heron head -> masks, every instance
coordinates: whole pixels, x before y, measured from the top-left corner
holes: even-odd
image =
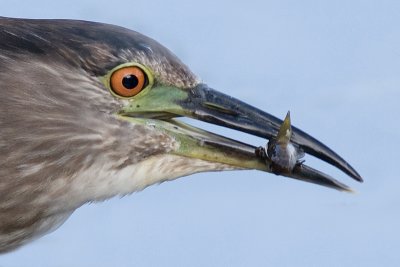
[[[46,177],[47,181],[62,181],[51,185],[56,195],[67,184],[79,197],[80,202],[102,199],[143,189],[149,185],[197,172],[206,171],[240,169],[255,169],[271,172],[269,164],[255,154],[256,146],[235,140],[191,126],[180,121],[178,117],[188,117],[230,128],[267,139],[274,137],[278,132],[282,121],[241,101],[212,89],[200,80],[170,51],[152,39],[133,31],[111,25],[80,21],[56,20],[10,20],[3,25],[0,63],[1,77],[3,82],[1,104],[2,133],[10,142],[6,148],[13,155],[4,160],[9,163],[8,168],[17,168],[19,175],[32,180]],[[332,164],[357,180],[362,179],[349,164],[329,148],[294,126],[292,141],[305,152]],[[303,165],[293,171],[282,175],[343,190],[349,190],[346,186],[325,174]]]
[[[256,169],[326,186],[340,190],[349,191],[348,187],[329,176],[304,164],[289,164],[290,168],[277,172],[276,163],[280,161],[280,155],[290,156],[294,148],[334,165],[355,179],[361,181],[359,174],[342,158],[326,146],[301,130],[286,123],[281,127],[282,121],[273,116],[234,98],[212,89],[200,80],[175,56],[167,49],[152,39],[133,31],[111,25],[82,21],[60,20],[35,20],[0,18],[0,251],[5,252],[17,247],[32,239],[56,228],[78,207],[86,202],[103,200],[113,196],[129,194],[153,184],[198,172],[240,169]],[[257,153],[256,146],[191,126],[179,120],[179,117],[187,117],[230,128],[273,141],[272,153],[279,147],[276,162]],[[279,132],[288,133],[282,142]],[[290,147],[290,153],[284,149]]]

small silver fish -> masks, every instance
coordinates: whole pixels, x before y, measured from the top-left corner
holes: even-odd
[[[291,122],[290,117],[290,112],[288,112],[282,124],[276,137],[270,139],[267,145],[266,150],[262,147],[260,147],[256,150],[256,154],[262,157],[264,157],[269,164],[272,171],[277,174],[286,173],[291,173],[295,166],[304,163],[300,159],[304,156],[304,152],[295,144],[290,141],[292,134]]]

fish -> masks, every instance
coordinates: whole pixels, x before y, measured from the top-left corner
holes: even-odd
[[[303,150],[298,146],[291,142],[292,132],[290,113],[289,110],[282,124],[276,137],[271,138],[265,147],[258,147],[256,150],[256,155],[264,159],[269,166],[273,173],[278,175],[287,173],[291,173],[295,167],[300,165],[304,162],[303,158],[305,154]]]

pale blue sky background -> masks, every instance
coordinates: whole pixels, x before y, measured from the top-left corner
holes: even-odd
[[[400,264],[400,198],[399,155],[400,45],[400,2],[379,0],[293,1],[216,1],[212,0],[194,1],[181,0],[121,1],[10,1],[0,0],[1,16],[37,18],[74,18],[112,23],[134,29],[158,40],[173,51],[211,86],[283,118],[290,108],[293,123],[332,147],[355,167],[365,178],[365,184],[357,184],[335,169],[309,157],[307,163],[333,175],[356,189],[358,194],[345,194],[317,186],[254,171],[198,174],[148,189],[128,197],[82,207],[58,230],[12,253],[0,256],[0,266],[193,266],[395,266]],[[230,131],[208,127],[258,145],[265,141]]]

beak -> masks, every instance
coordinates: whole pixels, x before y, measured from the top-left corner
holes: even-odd
[[[224,94],[210,88],[204,84],[200,84],[193,88],[185,89],[173,87],[158,86],[153,88],[144,94],[130,100],[129,104],[122,109],[120,115],[136,122],[151,124],[156,127],[171,134],[184,145],[175,153],[179,154],[227,164],[241,169],[257,169],[269,172],[273,172],[270,167],[269,159],[262,159],[256,155],[256,146],[237,141],[196,128],[175,120],[175,117],[184,116],[233,129],[270,140],[277,136],[283,121],[271,115],[230,96]],[[290,141],[306,153],[314,156],[338,168],[356,180],[362,182],[361,176],[342,158],[332,150],[314,138],[296,127],[292,127],[292,135]],[[314,183],[344,191],[351,191],[349,187],[337,181],[328,175],[303,164],[297,164],[290,172],[280,174],[291,178]]]

